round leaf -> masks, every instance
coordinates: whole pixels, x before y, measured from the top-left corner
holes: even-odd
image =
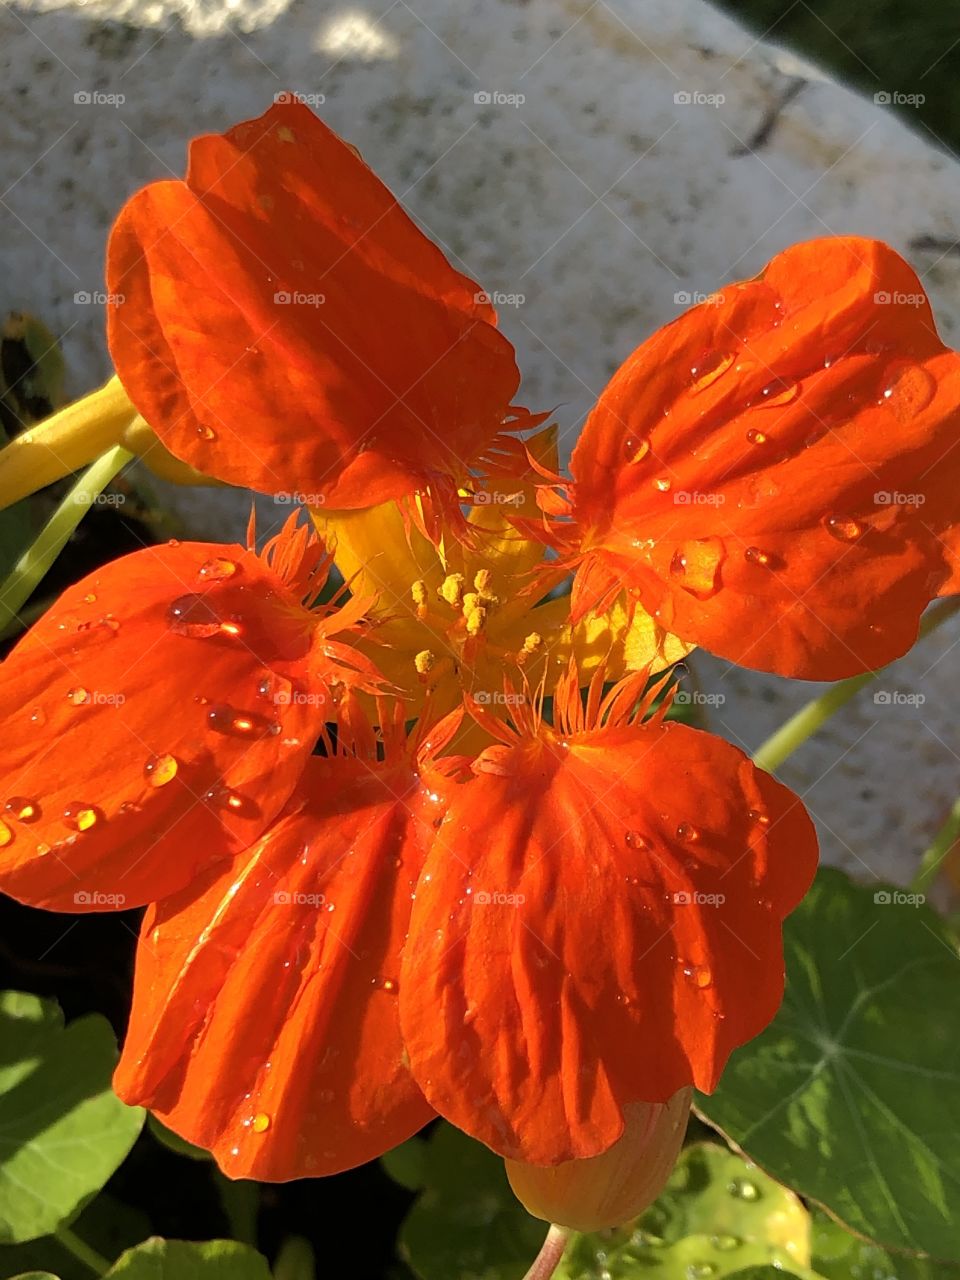
[[[956,1048],[960,1035],[960,1008],[956,996],[959,971],[956,947],[937,915],[894,889],[856,886],[838,871],[822,870],[808,896],[785,924],[787,985],[783,1006],[771,1026],[758,1038],[734,1054],[715,1094],[699,1099],[700,1113],[779,1180],[819,1203],[858,1233],[891,1248],[926,1253],[947,1262],[960,1259],[956,1214],[960,1185],[960,1079]]]
[[[266,1260],[254,1250],[237,1242],[220,1240],[201,1243],[163,1240],[155,1237],[124,1253],[109,1272],[105,1280],[272,1280]]]
[[[0,1243],[18,1243],[54,1232],[60,1225],[71,1220],[122,1163],[143,1125],[143,1111],[123,1105],[109,1085],[118,1054],[110,1025],[99,1015],[86,1016],[65,1027],[58,1005],[19,992],[0,993],[0,1043],[4,1047],[0,1064]]]

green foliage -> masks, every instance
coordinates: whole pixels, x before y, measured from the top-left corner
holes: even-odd
[[[171,1241],[154,1238],[123,1254],[109,1272],[105,1280],[272,1280],[266,1260],[254,1250],[237,1242],[220,1240],[202,1243]]]
[[[946,1261],[960,1260],[960,1244],[954,1219],[960,1172],[960,1093],[955,1049],[960,1035],[960,1009],[956,1001],[957,959],[955,944],[938,917],[926,907],[897,902],[894,890],[857,887],[838,871],[825,870],[784,929],[788,980],[784,1003],[774,1022],[761,1036],[734,1054],[716,1093],[698,1101],[701,1113],[779,1180],[824,1206],[859,1234],[893,1249],[927,1253]]]
[[[98,1015],[87,1016],[65,1027],[57,1004],[17,992],[0,993],[0,1228],[0,1243],[24,1242],[54,1232],[60,1225],[69,1222],[102,1186],[125,1158],[143,1125],[143,1112],[120,1103],[111,1090],[111,1077],[117,1058],[116,1044],[108,1022]]]

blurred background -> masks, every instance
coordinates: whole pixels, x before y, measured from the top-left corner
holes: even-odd
[[[63,349],[67,395],[80,396],[108,375],[101,303],[103,252],[109,225],[126,196],[148,180],[181,174],[188,138],[260,113],[279,92],[297,92],[358,148],[429,235],[492,295],[524,371],[523,401],[535,410],[555,406],[566,452],[608,376],[647,334],[726,282],[755,274],[773,254],[798,239],[850,233],[884,238],[911,260],[930,296],[946,342],[960,340],[960,0],[922,6],[903,0],[732,0],[720,9],[697,0],[393,0],[346,4],[314,0],[18,0],[0,5],[0,67],[4,88],[0,154],[0,313],[25,311],[43,320]],[[864,881],[890,877],[904,883],[956,797],[960,747],[955,689],[960,681],[960,627],[943,629],[883,677],[876,689],[923,695],[924,700],[875,702],[869,689],[789,761],[781,776],[802,795],[819,823],[825,857]],[[96,985],[116,993],[107,1012],[121,1024],[132,922],[83,919],[65,933],[63,921],[17,911],[0,935],[13,986],[52,991],[79,1011]],[[168,489],[130,473],[122,482],[129,501],[84,522],[55,584],[122,550],[176,531],[217,540],[237,537],[245,523],[250,496],[236,492]],[[750,750],[818,688],[748,673],[697,654],[692,679],[725,699],[710,711],[710,727]],[[404,1196],[373,1168],[329,1189],[333,1207],[373,1191],[400,1214]],[[389,1222],[365,1266],[386,1267],[393,1247]],[[163,1232],[190,1229],[176,1196]],[[310,1216],[291,1189],[275,1193],[292,1213]],[[360,1276],[355,1257],[325,1255]],[[287,513],[266,511],[265,528]]]

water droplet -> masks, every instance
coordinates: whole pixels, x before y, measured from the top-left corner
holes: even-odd
[[[202,564],[198,572],[200,577],[210,582],[221,581],[236,575],[239,567],[234,561],[220,557],[213,557]]]
[[[718,1268],[715,1264],[708,1262],[691,1262],[686,1269],[686,1274],[687,1280],[710,1280],[710,1278],[716,1276],[718,1272]]]
[[[176,599],[168,606],[167,619],[169,627],[178,634],[193,638],[206,638],[222,632],[223,620],[205,597],[194,594],[187,594]]]
[[[769,568],[773,566],[774,558],[771,554],[755,546],[751,546],[746,549],[744,553],[744,558],[750,563],[757,566],[765,568]]]
[[[95,593],[89,591],[83,598],[84,603],[94,603],[97,598]]]
[[[705,600],[716,594],[721,588],[721,567],[726,557],[726,546],[718,536],[684,542],[673,555],[670,565],[671,574],[678,579],[683,590],[698,599]]]
[[[41,726],[46,723],[46,716],[44,712],[41,708],[37,707],[32,712],[30,716],[30,723],[36,725]]]
[[[757,407],[768,408],[781,406],[790,403],[797,398],[800,390],[799,383],[792,380],[778,378],[773,380],[762,389],[760,402]]]
[[[731,1195],[749,1202],[754,1202],[760,1198],[760,1192],[755,1183],[745,1177],[736,1177],[728,1185],[728,1190]]]
[[[225,704],[218,704],[211,707],[207,714],[207,725],[211,730],[227,735],[255,739],[275,734],[279,728],[276,722],[254,713],[237,710]]]
[[[39,803],[34,799],[17,795],[7,800],[5,809],[21,822],[27,824],[35,823],[41,816],[41,809]]]
[[[716,1235],[711,1238],[711,1243],[716,1250],[723,1252],[730,1251],[739,1248],[742,1243],[741,1239],[736,1236],[728,1234]]]
[[[239,813],[247,807],[246,803],[241,795],[225,786],[217,786],[207,791],[204,796],[204,800],[216,807],[232,812]]]
[[[824,519],[823,523],[828,533],[839,541],[850,542],[855,541],[861,537],[865,531],[864,526],[855,519],[848,517],[833,515]]]
[[[907,364],[901,366],[890,376],[879,403],[885,404],[891,409],[899,421],[906,422],[914,417],[929,405],[936,392],[936,381],[927,369],[918,364]]]
[[[626,461],[632,464],[639,463],[648,455],[651,446],[648,438],[644,437],[627,436],[624,441],[623,448],[623,453]]]
[[[0,848],[9,844],[14,838],[14,833],[7,823],[0,819]]]
[[[651,847],[650,842],[640,833],[633,830],[628,830],[625,835],[625,842],[628,848],[638,851],[648,851]]]
[[[676,829],[676,834],[677,838],[691,843],[699,840],[700,836],[699,830],[693,825],[686,822],[681,822]]]
[[[38,856],[45,856],[51,852],[51,844],[44,842],[40,842],[36,845],[36,849],[35,851]]]
[[[67,699],[72,705],[77,706],[83,705],[89,703],[91,699],[89,691],[82,687],[78,686],[69,690],[67,694]]]
[[[198,425],[196,428],[196,435],[200,438],[209,441],[216,440],[216,434],[210,427],[203,425]]]
[[[372,986],[389,994],[397,994],[399,989],[399,984],[396,979],[375,977],[372,981]]]
[[[178,763],[175,757],[168,753],[162,753],[149,756],[143,767],[144,776],[151,786],[158,788],[166,785],[176,776],[178,769]]]
[[[734,362],[735,358],[734,354],[714,351],[704,353],[691,369],[691,374],[694,380],[691,389],[692,394],[700,393],[715,383],[731,366]]]
[[[770,822],[769,815],[764,811],[756,809],[751,809],[748,813],[748,818],[751,822],[763,827],[769,826]]]
[[[765,433],[752,427],[746,434],[746,438],[749,443],[757,445],[761,445],[767,442],[768,438]]]
[[[66,806],[63,812],[64,821],[75,830],[82,832],[88,831],[100,821],[102,814],[98,809],[83,802],[75,801]]]
[[[705,989],[712,984],[712,973],[708,966],[695,966],[692,972],[692,976],[696,986],[701,989]]]
[[[669,492],[671,488],[671,482],[669,478],[665,477],[660,477],[655,480],[655,487],[661,492]]]
[[[251,1126],[256,1133],[265,1133],[271,1126],[272,1120],[269,1114],[263,1112],[259,1112],[253,1117]]]
[[[681,550],[675,551],[670,564],[670,571],[673,576],[681,576],[685,573],[687,565],[686,559]]]

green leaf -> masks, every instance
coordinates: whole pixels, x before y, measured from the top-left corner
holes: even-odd
[[[209,1151],[193,1144],[182,1138],[164,1125],[152,1113],[148,1113],[147,1120],[147,1127],[151,1134],[164,1146],[175,1153],[197,1161],[212,1161],[212,1156]]]
[[[630,1280],[634,1277],[667,1280],[682,1277],[722,1280],[748,1268],[780,1267],[775,1273],[782,1280],[792,1274],[804,1280],[816,1280],[815,1273],[805,1265],[809,1257],[811,1229],[809,1215],[796,1196],[737,1155],[715,1143],[698,1143],[686,1147],[661,1197],[638,1220],[617,1230],[574,1236],[558,1271],[556,1280],[593,1280],[606,1275],[612,1280]]]
[[[155,1237],[125,1253],[110,1270],[105,1280],[271,1280],[266,1259],[253,1249],[233,1241],[220,1240],[202,1243],[163,1240]]]
[[[956,948],[941,920],[925,906],[896,901],[896,890],[857,887],[838,871],[826,869],[784,927],[788,987],[780,1013],[761,1036],[734,1054],[715,1094],[698,1099],[700,1113],[779,1180],[824,1206],[856,1232],[887,1247],[925,1253],[946,1261],[960,1260],[960,1241],[955,1222],[960,1182],[960,1074],[955,1053],[960,1034]]]
[[[143,1111],[122,1104],[111,1091],[110,1081],[117,1058],[116,1044],[108,1022],[98,1015],[85,1016],[65,1028],[58,1005],[23,993],[7,992],[0,996],[0,1243],[18,1243],[49,1234],[74,1217],[109,1178],[127,1155],[143,1124]]]
[[[59,1280],[57,1277],[48,1272],[42,1272],[32,1271],[13,1277],[13,1280]]]
[[[881,1280],[959,1280],[960,1267],[926,1259],[920,1259],[889,1252],[876,1245],[853,1236],[819,1209],[813,1213],[813,1265],[818,1275],[827,1280],[872,1280],[877,1277]]]
[[[425,1184],[425,1167],[428,1148],[428,1140],[414,1136],[380,1157],[380,1162],[386,1173],[401,1186],[410,1191],[419,1191]]]
[[[452,1126],[443,1123],[428,1139],[423,1172],[425,1189],[405,1220],[399,1235],[400,1249],[416,1273],[426,1280],[518,1280],[523,1277],[538,1252],[548,1229],[547,1224],[529,1216],[513,1195],[507,1180],[502,1159]]]
[[[115,1258],[124,1250],[143,1241],[150,1234],[151,1224],[146,1214],[121,1202],[108,1193],[99,1193],[71,1225],[71,1231],[94,1250],[108,1258]],[[0,1277],[33,1270],[54,1273],[62,1280],[91,1280],[90,1268],[70,1252],[56,1236],[46,1236],[23,1244],[0,1247]]]

